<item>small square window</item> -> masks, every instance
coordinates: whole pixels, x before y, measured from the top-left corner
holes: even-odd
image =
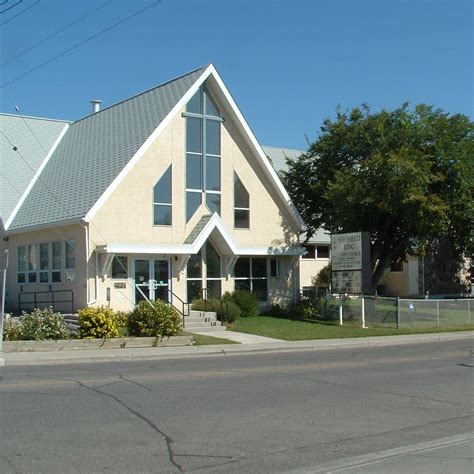
[[[304,247],[306,250],[306,254],[305,254],[301,257],[304,259],[314,259],[315,257],[315,246],[313,245],[304,245]]]
[[[322,245],[324,246],[317,246],[317,258],[320,259],[329,259],[330,255],[330,250],[329,246]]]

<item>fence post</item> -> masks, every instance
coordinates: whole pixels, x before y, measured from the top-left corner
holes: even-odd
[[[436,303],[437,311],[437,325],[439,328],[439,322],[440,324],[439,317],[440,319],[439,308],[439,301],[438,299]]]
[[[343,324],[343,313],[342,298],[342,294],[340,294],[339,297],[339,325],[342,326]]]
[[[397,296],[397,329],[399,329],[400,325],[400,298],[401,297]]]
[[[367,328],[365,322],[365,301],[364,294],[362,294],[361,306],[362,320],[362,328]]]

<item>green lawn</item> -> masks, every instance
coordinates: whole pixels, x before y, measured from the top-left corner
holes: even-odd
[[[185,331],[181,331],[180,335],[189,336],[193,336],[194,345],[207,345],[230,344],[239,344],[238,342],[232,341],[228,339],[217,337],[213,337],[199,334],[189,333]]]
[[[238,318],[229,329],[236,331],[290,341],[303,340],[360,337],[411,334],[444,332],[470,330],[474,330],[474,325],[467,326],[451,327],[421,328],[401,328],[401,329],[382,327],[371,327],[364,329],[353,323],[346,323],[340,327],[337,322],[292,320],[266,316],[255,316],[257,317]]]

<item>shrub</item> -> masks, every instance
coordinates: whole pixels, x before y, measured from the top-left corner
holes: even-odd
[[[231,300],[227,301],[224,301],[223,305],[219,309],[216,313],[217,313],[217,317],[220,321],[228,323],[232,323],[238,318],[242,316],[242,312],[240,308],[236,303]]]
[[[209,301],[206,302],[205,300],[201,299],[196,299],[192,301],[191,305],[191,309],[197,311],[212,311],[214,310],[209,308],[211,308]]]
[[[78,317],[80,325],[79,334],[81,338],[91,338],[104,339],[116,337],[118,336],[118,328],[116,315],[114,313],[112,309],[102,306],[98,307],[90,307],[80,310]]]
[[[274,317],[285,318],[289,317],[289,314],[287,309],[278,304],[272,304],[265,312],[266,315]]]
[[[134,336],[147,336],[156,337],[160,339],[164,337],[169,337],[177,334],[181,327],[181,317],[177,310],[171,305],[161,300],[157,300],[150,303],[147,301],[140,301],[130,315],[128,319],[128,327],[129,335]]]
[[[241,316],[241,311],[239,306],[229,298],[226,298],[222,301],[216,298],[212,298],[206,301],[201,299],[193,300],[192,305],[192,309],[198,311],[211,311],[216,313],[216,316],[219,321],[224,322],[230,323],[234,322],[236,318]]]
[[[291,316],[300,319],[315,319],[317,318],[324,319],[326,314],[325,307],[326,301],[324,297],[318,297],[314,296],[310,298],[302,298],[292,309],[290,313]]]
[[[127,324],[130,313],[128,312],[120,311],[116,311],[114,314],[116,322],[118,328],[123,328],[127,327]]]
[[[8,341],[15,341],[22,340],[23,337],[22,332],[22,326],[20,322],[14,320],[10,317],[5,317],[3,329],[3,340]]]
[[[225,301],[231,301],[235,303],[239,307],[241,311],[241,315],[246,317],[255,316],[259,315],[259,303],[256,295],[249,292],[245,290],[237,290],[232,293],[225,293],[223,297]]]
[[[55,313],[52,307],[42,309],[35,309],[30,313],[22,312],[22,315],[20,319],[21,335],[23,340],[35,340],[39,341],[48,339],[51,340],[65,339],[69,338],[69,332],[63,318],[59,313]]]

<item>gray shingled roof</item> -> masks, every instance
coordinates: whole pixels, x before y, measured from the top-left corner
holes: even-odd
[[[203,67],[82,119],[72,123],[11,224],[9,230],[83,218],[137,151],[204,71]]]
[[[0,217],[5,223],[56,140],[67,123],[63,121],[6,114],[0,113]],[[13,146],[17,147],[18,151],[14,151]]]
[[[209,221],[211,219],[212,215],[203,215],[199,221],[187,237],[184,242],[184,244],[193,244],[196,239]]]
[[[288,168],[286,162],[286,158],[294,159],[301,155],[304,151],[302,150],[285,148],[281,148],[269,146],[262,146],[265,153],[269,159],[274,169],[278,172],[283,171],[287,171]]]

